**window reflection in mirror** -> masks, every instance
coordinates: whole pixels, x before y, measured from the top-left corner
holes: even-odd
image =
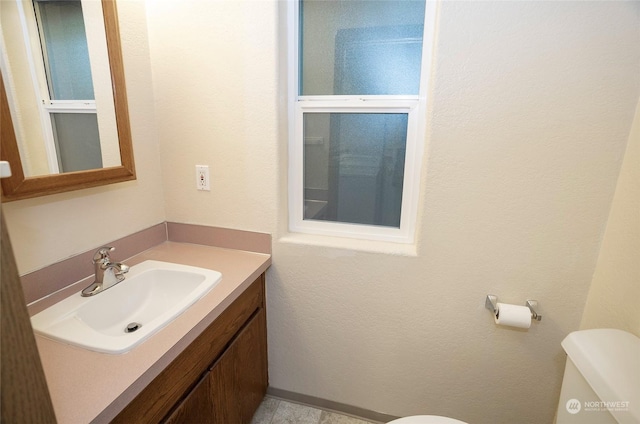
[[[15,2],[2,1],[3,14],[10,14],[9,19],[3,17],[3,37],[9,59],[4,71],[7,91],[14,96],[9,102],[13,108],[14,125],[25,177],[121,166],[103,14],[100,2],[75,0],[20,0]]]

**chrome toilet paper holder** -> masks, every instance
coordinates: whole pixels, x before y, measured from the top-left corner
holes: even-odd
[[[485,307],[491,311],[495,316],[498,311],[497,305],[498,301],[497,296],[493,295],[487,295],[485,303]],[[531,315],[532,319],[537,321],[541,321],[542,315],[538,314],[536,310],[538,306],[538,300],[527,300],[525,304],[529,309],[531,311]]]

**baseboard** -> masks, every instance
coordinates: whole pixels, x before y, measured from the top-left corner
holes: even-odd
[[[398,417],[358,407],[342,403],[280,389],[269,387],[267,389],[267,396],[322,409],[378,423],[383,424],[398,418]]]

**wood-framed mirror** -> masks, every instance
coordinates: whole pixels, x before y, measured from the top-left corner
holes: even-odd
[[[1,180],[2,200],[5,202],[104,185],[136,179],[128,108],[116,4],[115,0],[101,0],[106,38],[106,44],[115,117],[115,122],[121,165],[53,174],[29,176],[25,175],[11,112],[3,79],[0,73],[0,159],[10,162],[12,176]]]

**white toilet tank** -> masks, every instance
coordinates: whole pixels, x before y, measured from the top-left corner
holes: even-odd
[[[557,424],[636,424],[640,423],[640,338],[621,330],[611,329],[594,329],[573,332],[563,340],[562,346],[567,354],[567,358],[557,415]]]

